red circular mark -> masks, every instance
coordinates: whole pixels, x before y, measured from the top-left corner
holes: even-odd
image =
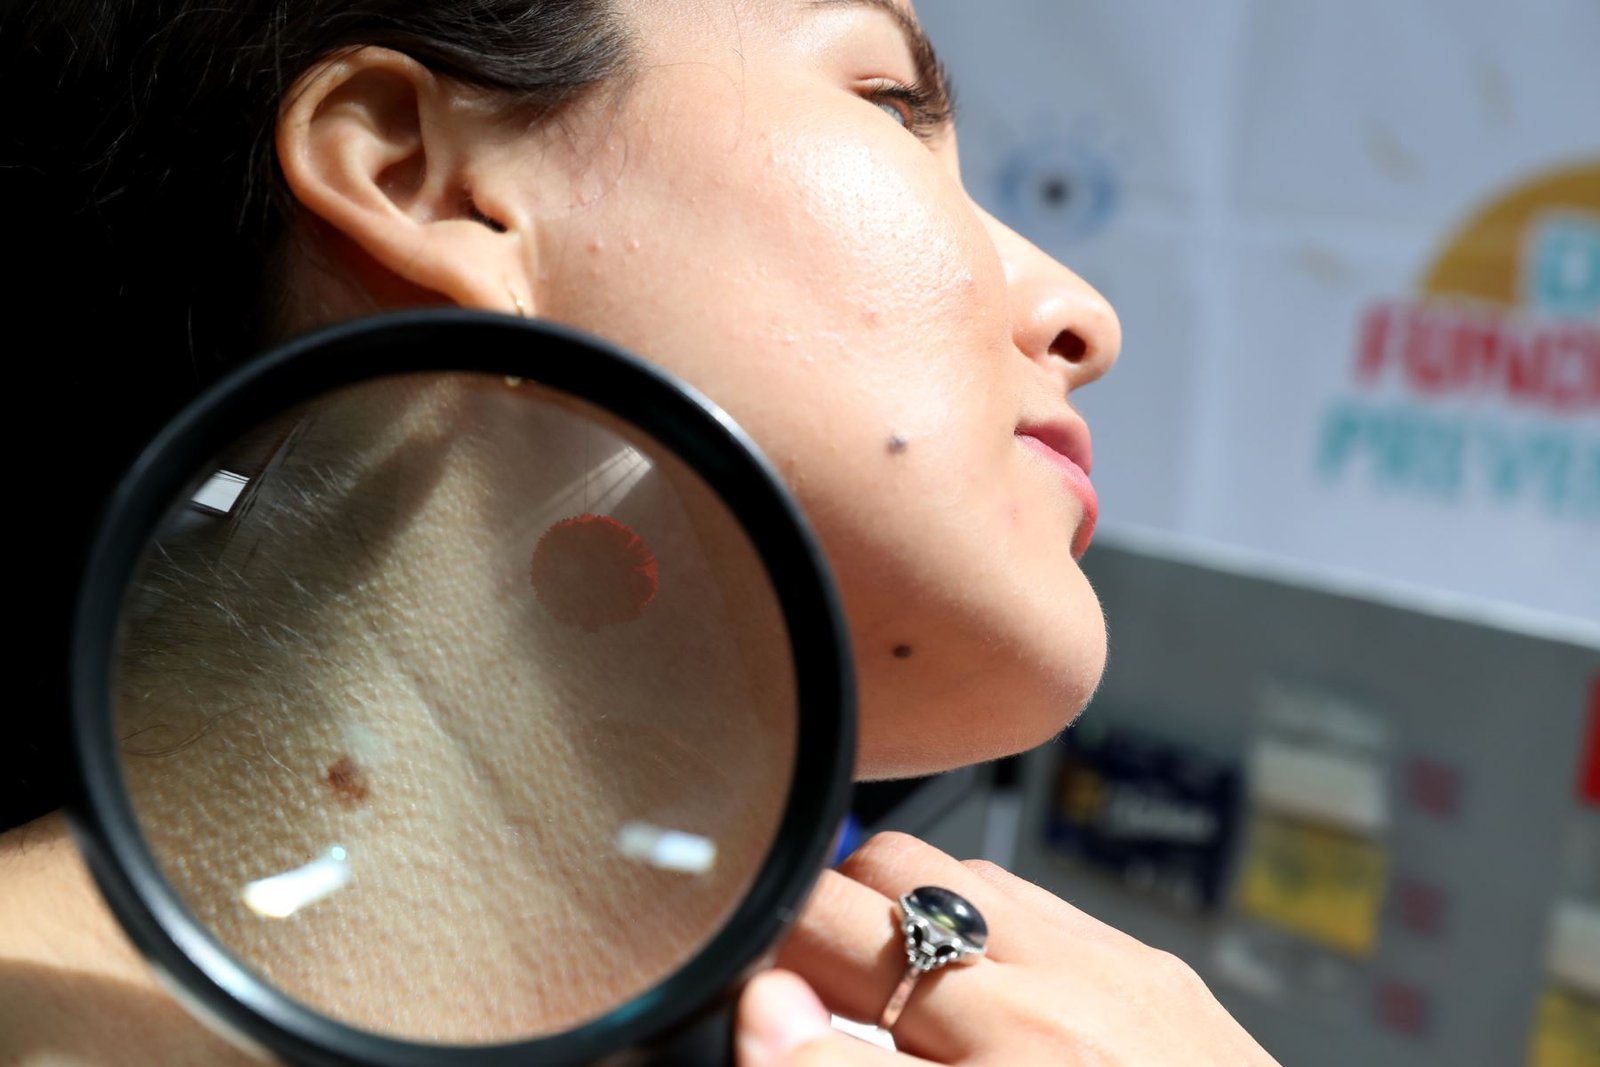
[[[366,799],[369,793],[370,785],[368,778],[358,765],[348,756],[343,756],[328,768],[323,780],[333,792],[336,798],[347,804],[354,805]]]
[[[624,524],[606,516],[585,514],[556,523],[541,538],[533,553],[530,570],[531,582],[541,605],[556,619],[592,632],[614,624],[635,621],[656,595],[658,584],[657,561],[642,540]]]

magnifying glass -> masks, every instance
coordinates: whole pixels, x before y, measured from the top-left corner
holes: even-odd
[[[854,689],[843,619],[823,558],[790,495],[741,430],[706,398],[613,346],[553,325],[465,311],[427,311],[340,326],[281,348],[215,386],[162,431],[117,489],[87,565],[71,639],[71,712],[84,793],[73,820],[96,881],[132,939],[185,1004],[246,1048],[305,1064],[713,1063],[728,1059],[730,1001],[794,916],[822,867],[847,802],[854,741]]]

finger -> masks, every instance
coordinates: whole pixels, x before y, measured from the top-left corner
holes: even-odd
[[[884,1049],[833,1030],[827,1009],[803,979],[792,973],[779,970],[763,973],[751,981],[741,997],[738,1011],[736,1047],[738,1067],[820,1067],[825,1064],[852,1067],[906,1067],[931,1062]]]
[[[754,977],[741,995],[736,1020],[736,1050],[739,1067],[768,1067],[786,1062],[801,1046],[826,1037],[831,1029],[830,1014],[816,995],[797,975],[781,971],[770,971]]]
[[[969,901],[984,919],[988,932],[986,957],[1001,963],[1030,959],[1036,955],[1040,920],[1034,909],[1025,907],[983,875],[938,849],[910,835],[894,832],[876,834],[837,867],[840,873],[896,902],[906,892],[926,885],[949,889]]]
[[[840,872],[896,900],[903,893],[923,885],[943,886],[966,898],[978,909],[988,928],[987,957],[1000,963],[1046,961],[1057,958],[1065,941],[1078,946],[1093,942],[1136,943],[1130,936],[1106,924],[1043,889],[985,860],[960,861],[912,836],[893,832],[877,834],[858,849],[839,867]]]
[[[850,1019],[875,1024],[905,972],[907,964],[903,935],[896,920],[893,902],[884,895],[835,871],[825,871],[787,941],[780,949],[778,964],[803,976],[833,1011]],[[1002,965],[981,958],[974,963],[954,964],[921,978],[893,1031],[900,1048],[952,1062],[994,1038],[978,1021],[984,1019],[986,972]]]
[[[1131,936],[1109,925],[1034,883],[1022,878],[987,860],[970,859],[961,861],[962,865],[1014,904],[1020,911],[1028,913],[1028,918],[1037,932],[1041,923],[1080,945],[1089,940],[1109,942],[1137,942]],[[1050,939],[1031,938],[1027,944],[1042,951],[1047,950]]]

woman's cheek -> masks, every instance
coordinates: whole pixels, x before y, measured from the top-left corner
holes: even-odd
[[[948,313],[962,309],[974,285],[992,291],[1003,287],[993,249],[976,215],[964,203],[964,195],[931,149],[885,119],[880,130],[877,115],[868,110],[870,125],[856,124],[860,136],[841,135],[836,126],[787,132],[774,146],[781,182],[775,192],[774,215],[781,203],[804,204],[805,210],[789,217],[804,219],[819,268],[825,266],[846,283],[830,288],[835,300],[881,300],[884,307]]]

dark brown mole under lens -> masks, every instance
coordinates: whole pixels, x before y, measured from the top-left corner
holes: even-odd
[[[909,645],[897,645],[893,650],[894,658],[903,659],[909,658],[913,653],[913,648]]]
[[[904,452],[907,448],[909,442],[905,436],[898,434],[893,434],[888,441],[888,451],[892,454],[898,454]]]
[[[323,780],[341,802],[353,805],[366,799],[370,790],[370,784],[365,772],[348,756],[343,756],[328,768]]]

